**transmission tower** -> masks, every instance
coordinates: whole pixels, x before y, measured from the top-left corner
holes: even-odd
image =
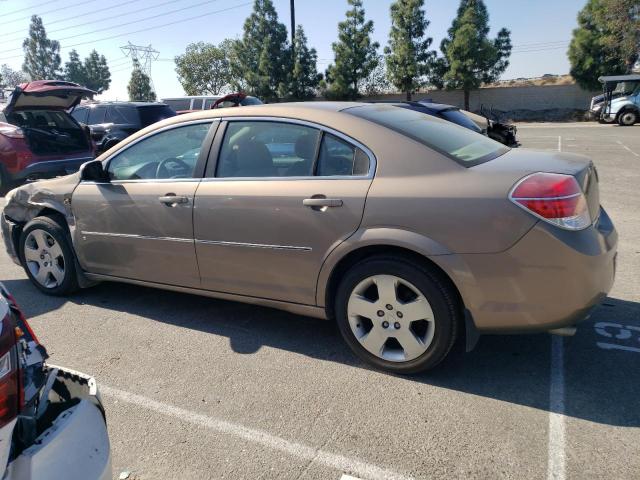
[[[121,49],[125,55],[132,58],[133,66],[136,69],[136,65],[149,77],[152,89],[155,91],[151,71],[152,62],[158,59],[160,52],[152,48],[151,44],[147,46],[134,45],[129,41],[127,45],[121,47]]]

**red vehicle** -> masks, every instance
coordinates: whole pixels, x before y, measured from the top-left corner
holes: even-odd
[[[41,80],[22,84],[16,87],[10,96],[4,110],[0,111],[0,195],[17,185],[26,181],[65,175],[77,171],[81,164],[94,158],[94,149],[88,129],[77,122],[67,111],[79,104],[82,98],[91,97],[96,93],[75,83],[55,80]]]

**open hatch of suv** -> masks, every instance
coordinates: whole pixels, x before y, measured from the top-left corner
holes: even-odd
[[[77,171],[80,165],[94,157],[93,145],[87,130],[83,127],[67,112],[84,98],[92,96],[96,93],[73,82],[42,80],[22,84],[16,87],[10,96],[5,108],[0,113],[0,195],[16,184],[26,181],[65,175]]]

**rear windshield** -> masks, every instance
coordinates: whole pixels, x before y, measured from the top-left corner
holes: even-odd
[[[485,136],[470,130],[416,111],[385,105],[368,105],[357,107],[347,108],[344,112],[370,121],[393,130],[451,158],[465,167],[470,167],[493,159],[507,152],[509,148]]]
[[[449,109],[441,112],[442,117],[447,120],[456,124],[477,132],[481,132],[483,130],[468,117],[458,109]]]
[[[243,106],[255,105],[259,105],[263,104],[263,102],[257,98],[252,96],[248,96],[239,103]]]
[[[145,127],[159,121],[176,115],[175,111],[167,105],[159,105],[155,106],[147,106],[138,108],[140,117],[141,125]]]

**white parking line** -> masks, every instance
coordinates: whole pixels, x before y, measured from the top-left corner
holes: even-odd
[[[630,149],[628,146],[624,145],[621,141],[617,141],[617,143],[632,154],[637,157],[640,157],[640,154],[637,153]]]
[[[411,480],[412,477],[405,475],[352,458],[329,452],[303,444],[285,439],[260,430],[247,427],[235,423],[201,414],[112,387],[100,385],[100,392],[109,397],[196,425],[204,427],[222,434],[231,435],[253,443],[286,453],[295,457],[324,465],[342,472],[349,472],[370,480],[386,479],[401,480]]]
[[[559,336],[552,336],[551,343],[551,359],[549,407],[548,450],[547,480],[564,480],[566,468],[565,437],[565,414],[564,375],[563,338]]]

